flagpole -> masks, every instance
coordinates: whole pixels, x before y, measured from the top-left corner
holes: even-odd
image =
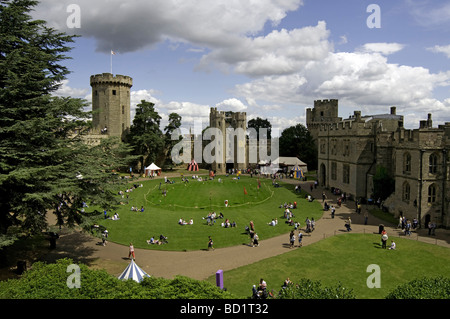
[[[113,74],[112,65],[112,58],[113,54],[111,49],[110,56],[110,64],[111,74]]]

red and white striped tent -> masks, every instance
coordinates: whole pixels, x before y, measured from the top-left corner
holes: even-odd
[[[190,171],[197,171],[199,170],[198,165],[195,160],[192,160],[191,163],[188,164],[187,170]]]

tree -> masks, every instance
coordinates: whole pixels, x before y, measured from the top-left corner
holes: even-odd
[[[116,277],[109,274],[104,270],[94,270],[83,264],[76,264],[80,269],[80,287],[71,289],[67,287],[68,278],[71,274],[68,270],[69,266],[75,265],[71,259],[66,258],[49,265],[43,262],[37,262],[33,264],[31,269],[25,272],[20,279],[12,279],[0,282],[0,298],[5,299],[231,299],[236,297],[214,285],[205,281],[200,281],[177,275],[174,279],[167,279],[154,277],[146,278],[140,283],[130,280],[120,280]]]
[[[284,130],[281,135],[279,141],[279,148],[280,156],[285,156],[296,157],[308,164],[308,168],[311,170],[317,169],[317,148],[314,142],[313,138],[310,133],[305,126],[299,123]]]
[[[381,200],[385,200],[388,197],[394,192],[395,188],[395,181],[389,174],[386,168],[381,166],[377,166],[375,175],[373,177],[373,189],[374,187],[373,197],[376,199],[381,198]]]
[[[161,117],[155,109],[155,104],[141,99],[141,103],[137,105],[135,116],[126,139],[134,149],[134,154],[139,155],[140,168],[141,174],[144,173],[145,167],[155,161],[161,151],[164,147],[164,136],[160,129],[160,125]]]
[[[259,117],[255,118],[257,119],[252,119],[248,121],[248,128],[254,128],[256,131],[256,136],[253,136],[254,132],[250,131],[250,138],[256,139],[259,141],[260,138],[267,139],[265,140],[270,140],[271,138],[271,132],[272,126],[268,119],[263,119]],[[267,130],[266,134],[263,134],[261,137],[259,129],[261,128],[266,128]]]
[[[170,157],[171,152],[173,147],[181,140],[182,140],[182,135],[181,137],[180,135],[178,140],[172,140],[172,134],[181,127],[181,122],[182,118],[179,114],[175,113],[170,113],[169,116],[169,120],[168,125],[164,128],[165,132],[164,138],[165,148],[165,159],[170,163],[172,163],[172,159]]]
[[[70,50],[66,43],[74,42],[73,38],[46,26],[44,21],[31,19],[29,13],[38,2],[30,0],[1,0],[0,11],[0,233],[1,247],[10,243],[12,238],[38,233],[47,228],[46,212],[55,211],[61,224],[73,225],[83,222],[84,217],[81,213],[83,201],[91,201],[109,205],[113,205],[113,182],[118,179],[111,174],[111,170],[125,165],[128,160],[124,147],[110,141],[105,141],[97,147],[90,147],[83,142],[82,136],[89,128],[88,120],[91,115],[83,110],[87,104],[85,100],[70,98],[59,98],[52,95],[69,72],[61,62],[69,58],[64,54]]]

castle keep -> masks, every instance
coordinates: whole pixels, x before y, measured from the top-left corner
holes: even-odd
[[[337,188],[356,199],[363,198],[368,199],[373,197],[373,179],[378,167],[383,167],[395,182],[395,192],[384,201],[384,205],[396,216],[400,215],[410,219],[417,218],[423,227],[434,221],[438,226],[450,227],[450,188],[449,173],[450,123],[433,128],[431,114],[427,115],[429,119],[421,121],[418,129],[409,130],[403,127],[403,116],[396,114],[396,108],[392,106],[389,113],[363,116],[360,111],[355,111],[353,115],[346,119],[338,118],[338,100],[314,101],[314,108],[307,108],[307,127],[316,141],[318,149],[318,178],[321,185],[330,188]]]
[[[132,86],[132,78],[128,76],[118,75],[114,76],[109,73],[102,73],[104,74],[92,75],[90,79],[90,84],[92,88],[92,99],[93,121],[92,135],[115,136],[122,138],[130,127],[130,89]]]
[[[216,171],[217,174],[222,174],[226,173],[226,170],[232,168],[240,170],[247,168],[248,162],[248,150],[245,137],[247,124],[246,113],[244,112],[218,111],[217,108],[210,108],[210,127],[218,129],[222,132],[222,138],[215,136],[213,142],[216,159],[212,164],[212,169]],[[227,130],[233,133],[233,134],[227,134]]]

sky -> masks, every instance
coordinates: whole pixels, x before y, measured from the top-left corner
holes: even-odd
[[[142,100],[152,101],[162,118],[161,129],[167,124],[168,115],[173,112],[180,114],[184,128],[192,127],[198,134],[198,122],[207,127],[211,106],[226,111],[246,112],[248,120],[258,117],[269,120],[275,132],[300,123],[306,125],[306,109],[313,107],[314,100],[339,99],[339,117],[347,118],[357,109],[364,115],[389,113],[391,106],[397,106],[397,114],[404,115],[405,128],[418,128],[420,120],[426,119],[428,113],[433,113],[433,127],[450,121],[450,1],[424,0],[142,0],[42,0],[33,13],[33,17],[46,20],[49,26],[66,33],[79,35],[68,55],[72,58],[65,63],[71,72],[56,94],[91,99],[90,75],[111,72],[111,57],[113,74],[129,75],[134,79],[131,91],[132,118],[135,106]]]

